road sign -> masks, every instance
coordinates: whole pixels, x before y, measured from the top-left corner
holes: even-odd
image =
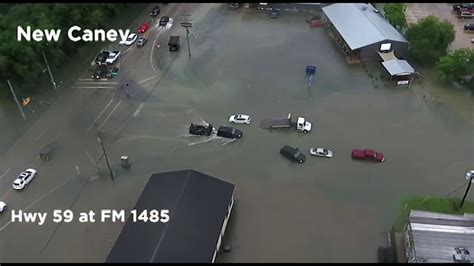
[[[23,98],[22,101],[22,105],[25,106],[29,104],[31,100],[31,98],[29,97],[25,98]]]

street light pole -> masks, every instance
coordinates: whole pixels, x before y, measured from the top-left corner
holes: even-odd
[[[112,181],[114,181],[114,176],[111,168],[109,162],[107,154],[103,143],[100,131],[97,131],[97,139],[98,141],[101,145],[106,162],[109,172],[110,176]]]
[[[44,51],[43,49],[42,54],[44,59],[47,66],[48,71],[50,76],[51,82],[53,84],[53,88],[56,90],[57,89],[56,85],[56,81],[55,83],[54,78],[51,71],[49,64],[45,55]]]
[[[474,178],[474,170],[471,171],[466,173],[466,177],[469,181],[467,188],[465,192],[459,208],[463,208],[462,207],[467,196],[469,191]]]
[[[188,17],[191,15],[189,14],[182,14],[180,15],[185,16],[185,22],[182,22],[181,25],[183,27],[186,29],[186,37],[187,41],[188,49],[189,58],[191,58],[191,54],[189,38],[189,32],[190,34],[189,28],[193,27],[192,26],[192,23],[188,22],[187,16]]]
[[[25,121],[27,120],[24,112],[21,106],[11,84],[9,80],[7,80],[8,84],[12,94],[13,94],[14,99],[19,109],[22,116]]]

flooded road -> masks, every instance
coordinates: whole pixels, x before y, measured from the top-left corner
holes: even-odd
[[[232,252],[223,255],[218,259],[225,262],[338,262],[376,262],[376,248],[386,243],[385,232],[389,231],[402,198],[411,195],[445,196],[464,182],[464,171],[472,166],[474,146],[474,128],[472,122],[442,103],[427,103],[416,87],[375,88],[361,66],[346,66],[339,52],[328,37],[324,28],[309,29],[302,16],[283,14],[275,21],[260,13],[229,12],[223,4],[214,8],[200,21],[194,24],[191,40],[192,59],[188,59],[187,48],[185,42],[167,74],[153,93],[155,100],[146,104],[139,115],[127,127],[123,134],[131,136],[118,142],[117,150],[136,148],[129,154],[143,168],[155,161],[154,171],[178,169],[196,169],[236,184],[238,200],[227,240],[233,247]],[[190,123],[204,120],[216,126],[228,124],[227,118],[234,113],[251,114],[253,124],[235,126],[243,131],[243,138],[228,145],[217,139],[209,141],[199,137],[183,138]],[[290,130],[265,130],[258,127],[261,119],[286,116],[289,112],[306,117],[313,125],[313,131],[306,135]],[[279,150],[285,143],[298,147],[308,155],[309,147],[322,146],[334,151],[334,159],[308,158],[303,165],[293,164],[280,156]],[[372,148],[384,153],[388,160],[382,164],[352,161],[349,154],[353,148]],[[317,74],[312,86],[308,91],[305,74],[306,65],[317,65]],[[164,65],[172,61],[163,56],[158,63]],[[462,196],[459,191],[454,196]]]
[[[220,262],[376,262],[378,247],[386,244],[386,232],[390,230],[402,199],[412,195],[450,196],[461,197],[462,191],[452,191],[463,184],[465,170],[472,168],[474,145],[474,119],[469,114],[473,101],[471,96],[438,96],[444,99],[451,98],[450,103],[423,97],[436,81],[424,82],[422,87],[375,87],[362,66],[347,66],[340,52],[329,38],[324,28],[310,28],[305,22],[306,16],[282,14],[274,21],[266,14],[229,11],[225,4],[189,4],[193,20],[191,39],[192,59],[188,58],[184,30],[176,25],[162,36],[163,40],[174,34],[181,35],[181,50],[173,55],[164,45],[151,57],[142,50],[129,60],[137,60],[127,75],[133,76],[150,72],[149,59],[163,74],[149,86],[140,87],[140,95],[146,95],[144,103],[116,99],[112,106],[120,107],[104,121],[105,143],[111,158],[117,159],[124,154],[130,156],[133,167],[126,172],[115,163],[116,179],[113,184],[108,179],[89,175],[85,166],[80,165],[82,173],[73,174],[62,190],[33,206],[32,210],[51,210],[55,208],[72,208],[76,211],[106,208],[124,209],[132,208],[151,173],[171,170],[194,169],[236,184],[236,202],[224,243],[232,244],[232,251],[217,257]],[[7,241],[0,241],[1,251],[23,246],[15,231],[34,232],[26,248],[33,250],[27,261],[103,262],[123,225],[102,223],[90,224],[49,224],[42,227],[12,225],[2,233]],[[244,112],[252,117],[251,125],[232,125],[243,131],[243,138],[233,142],[215,137],[209,138],[188,136],[189,123],[209,122],[214,126],[228,125],[228,116]],[[269,130],[259,128],[260,121],[265,118],[286,117],[288,113],[304,117],[314,125],[310,134],[303,134],[291,129]],[[353,148],[371,148],[384,153],[387,159],[383,164],[355,161],[349,157]],[[307,161],[299,166],[281,157],[278,150],[286,144],[298,147],[307,155]],[[309,149],[316,146],[328,148],[335,153],[332,159],[310,157]],[[76,120],[67,122],[77,127],[90,125],[80,119],[90,115],[93,119],[97,114],[83,108]],[[312,86],[308,89],[304,68],[313,64],[318,68]],[[73,172],[75,164],[67,165],[67,157],[58,161]],[[15,260],[14,253],[1,254],[5,261]],[[85,141],[72,134],[73,138],[79,147]],[[89,178],[90,182],[83,188],[81,183]],[[462,106],[463,114],[452,106]],[[468,199],[474,200],[473,192]]]

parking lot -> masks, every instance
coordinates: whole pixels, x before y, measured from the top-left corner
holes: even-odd
[[[106,145],[116,173],[115,181],[111,182],[106,174],[101,177],[84,174],[95,170],[92,164],[87,167],[80,165],[81,173],[54,177],[56,184],[36,193],[35,205],[30,210],[44,211],[61,208],[70,208],[76,211],[107,208],[132,209],[150,173],[181,169],[194,169],[236,184],[236,201],[225,243],[232,244],[232,251],[217,257],[220,262],[376,262],[377,248],[386,244],[386,236],[398,211],[400,199],[410,195],[444,196],[463,184],[465,169],[472,167],[474,144],[472,140],[474,125],[443,105],[427,105],[422,96],[410,87],[374,87],[362,66],[347,66],[340,52],[328,36],[324,28],[310,28],[305,22],[305,17],[293,14],[280,14],[278,19],[270,19],[266,13],[250,13],[228,10],[226,4],[189,4],[193,20],[191,47],[192,57],[188,58],[184,29],[176,25],[156,39],[162,46],[135,51],[120,63],[126,67],[125,76],[133,81],[135,95],[129,100],[110,97],[111,89],[94,93],[77,91],[75,96],[86,95],[88,103],[81,106],[74,122],[68,122],[71,150],[80,150],[86,137],[81,135],[102,110],[109,110],[97,124],[105,133]],[[22,259],[28,261],[103,262],[123,224],[119,223],[63,224],[48,223],[44,226],[11,224],[3,231],[0,246],[2,262],[14,261],[23,247],[31,252]],[[234,125],[243,131],[242,139],[232,142],[217,138],[191,137],[187,131],[190,123],[206,121],[216,126],[228,125],[227,118],[233,113],[244,113],[252,116],[252,125]],[[258,128],[262,118],[285,117],[290,111],[294,117],[303,116],[313,123],[313,130],[306,135],[290,129],[270,130]],[[350,151],[356,148],[372,148],[385,154],[387,160],[381,164],[351,160]],[[295,164],[282,157],[278,151],[286,144],[300,148],[308,157],[304,164]],[[309,157],[309,147],[326,147],[335,153],[332,159]],[[169,35],[181,35],[181,48],[177,54],[170,53],[166,46]],[[59,160],[63,168],[74,169],[73,159],[87,156],[81,151],[81,155],[71,152]],[[306,65],[316,65],[317,71],[313,85],[308,90],[305,72]],[[123,154],[130,156],[132,167],[129,171],[121,170],[117,160]],[[31,241],[25,244],[18,236],[18,231],[27,232]],[[15,198],[26,207],[32,203],[20,195]],[[46,167],[43,172],[59,170]],[[461,197],[462,190],[451,195]],[[176,14],[187,9],[174,9]],[[53,189],[64,183],[62,190]],[[45,173],[38,178],[50,178]]]
[[[474,19],[459,19],[455,13],[452,8],[453,3],[407,3],[406,13],[407,23],[416,23],[420,19],[427,16],[432,15],[439,18],[443,20],[445,19],[452,23],[456,32],[455,39],[451,45],[449,49],[454,50],[464,48],[474,48],[474,43],[470,42],[474,38],[474,34],[471,32],[467,32],[463,30],[464,25],[468,23],[474,23]]]

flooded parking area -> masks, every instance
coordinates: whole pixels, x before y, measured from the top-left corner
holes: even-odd
[[[443,196],[462,197],[465,170],[472,168],[474,145],[473,98],[462,90],[442,88],[432,74],[422,74],[422,82],[408,87],[386,87],[372,81],[372,70],[382,71],[373,61],[369,68],[359,65],[346,65],[342,52],[329,37],[325,28],[310,28],[304,15],[280,13],[278,19],[271,19],[268,13],[227,10],[227,4],[169,5],[171,10],[161,12],[173,17],[174,25],[165,31],[149,31],[149,38],[158,40],[157,45],[137,49],[121,62],[124,75],[134,88],[132,98],[126,98],[115,88],[91,91],[90,96],[78,90],[71,90],[12,147],[4,158],[2,172],[16,173],[24,165],[32,164],[42,173],[24,193],[9,192],[11,176],[1,179],[3,195],[13,209],[52,213],[53,209],[70,209],[76,213],[91,210],[97,213],[104,209],[132,209],[151,174],[164,171],[193,169],[236,184],[235,202],[224,243],[232,246],[231,252],[219,254],[218,262],[377,262],[377,247],[387,245],[386,235],[398,213],[400,201],[408,196]],[[54,223],[50,221],[41,226],[8,222],[9,215],[0,218],[0,259],[4,261],[59,262],[104,262],[124,223]],[[290,129],[261,129],[260,122],[265,119],[287,117],[290,112],[294,120],[300,116],[312,123],[312,131],[306,134]],[[225,125],[241,129],[243,137],[235,140],[218,137],[214,132],[210,137],[189,135],[190,123],[210,123],[216,129]],[[384,153],[387,161],[380,163],[351,160],[351,150],[369,148]],[[55,158],[46,163],[36,156],[45,141],[57,137],[61,145]],[[295,164],[278,153],[285,144],[299,148],[307,157],[303,164]],[[189,59],[184,29],[180,26],[178,13],[191,13],[193,24],[190,37],[192,55]],[[229,116],[236,113],[250,114],[252,121],[248,126],[228,123]],[[309,155],[310,147],[324,147],[334,152],[333,158],[319,158]],[[181,49],[171,53],[166,45],[170,35],[180,35]],[[115,177],[109,176],[104,160],[95,164],[106,148]],[[316,74],[310,87],[305,71],[308,65],[316,65]],[[119,164],[122,155],[129,156],[132,167],[124,170]],[[94,131],[100,129],[105,149],[101,149]],[[28,241],[18,236],[28,234]],[[472,192],[468,200],[474,199]]]
[[[400,200],[408,195],[423,195],[444,196],[464,182],[464,170],[472,166],[474,146],[473,137],[473,123],[443,104],[428,104],[415,87],[375,87],[361,65],[347,66],[340,52],[328,36],[325,28],[310,28],[302,15],[280,14],[279,19],[271,20],[266,13],[250,13],[227,10],[226,5],[217,5],[193,25],[191,39],[192,59],[188,58],[185,40],[170,69],[138,116],[130,122],[113,149],[128,151],[136,166],[149,170],[195,169],[235,183],[237,200],[226,240],[233,250],[218,257],[223,262],[375,262],[377,247],[386,244],[386,236],[397,213]],[[189,124],[205,121],[216,126],[229,125],[227,118],[234,113],[250,114],[253,124],[235,126],[243,131],[242,139],[223,145],[223,139],[186,136]],[[291,112],[293,117],[302,116],[314,124],[312,131],[306,135],[291,129],[269,130],[258,127],[262,118],[285,117]],[[383,164],[353,161],[349,155],[354,148],[371,148],[384,153],[387,159]],[[300,148],[308,157],[304,164],[295,164],[282,157],[278,151],[286,144]],[[309,157],[309,147],[325,147],[335,152],[332,159]],[[308,89],[304,68],[313,64],[318,68],[312,86]],[[162,56],[158,65],[170,63],[171,57]]]

